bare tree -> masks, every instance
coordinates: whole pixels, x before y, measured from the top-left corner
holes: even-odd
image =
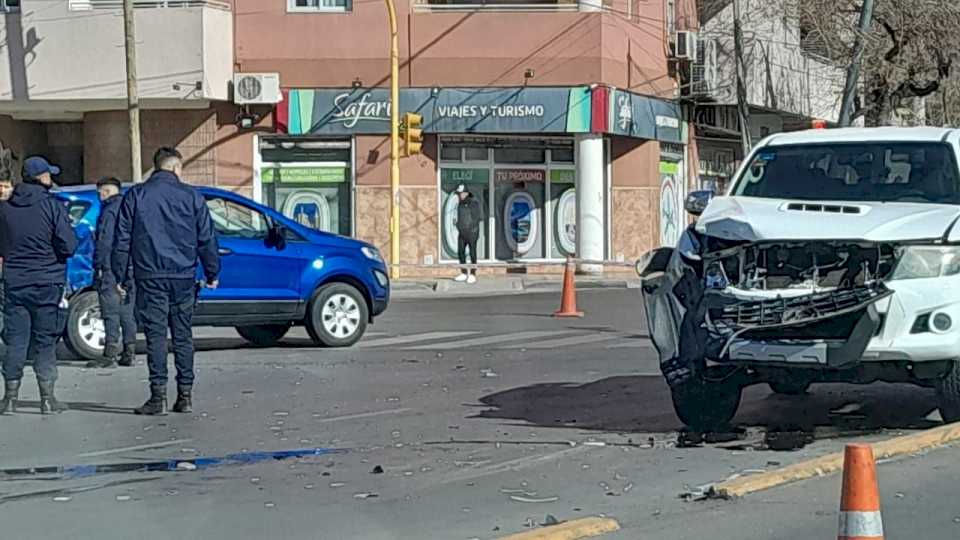
[[[899,110],[916,98],[924,98],[945,89],[950,83],[954,62],[960,60],[960,42],[956,38],[960,33],[960,4],[938,0],[876,0],[873,27],[863,36],[866,44],[863,67],[862,92],[854,117],[863,116],[866,124],[872,126],[890,124]],[[797,0],[806,43],[814,44],[819,52],[840,65],[845,65],[852,60],[852,48],[857,32],[856,26],[861,6],[859,0]],[[947,118],[958,113],[947,111],[942,116]]]

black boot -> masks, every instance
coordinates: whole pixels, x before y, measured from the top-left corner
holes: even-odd
[[[122,354],[119,361],[119,365],[125,367],[129,367],[133,365],[135,360],[136,352],[136,344],[125,344]]]
[[[51,381],[38,381],[40,396],[40,410],[41,414],[58,414],[70,409],[67,405],[58,401],[55,397],[54,392],[55,383]]]
[[[140,407],[134,409],[134,413],[140,415],[167,415],[167,410],[166,385],[151,385],[150,389],[151,395],[149,399]]]
[[[107,343],[104,348],[102,357],[95,359],[89,361],[86,365],[87,368],[112,368],[116,367],[116,362],[120,352],[120,347],[115,343]]]
[[[172,410],[177,413],[190,413],[193,411],[192,406],[192,387],[188,386],[178,386],[178,396]]]
[[[19,380],[5,381],[5,394],[2,400],[0,400],[0,414],[12,414],[16,412],[17,407],[17,403],[21,381]]]

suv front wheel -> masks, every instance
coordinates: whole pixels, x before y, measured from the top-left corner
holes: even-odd
[[[728,380],[718,381],[713,381],[697,378],[671,388],[673,406],[678,417],[687,426],[698,432],[715,432],[729,428],[729,424],[734,417],[739,407],[743,388],[735,381]]]
[[[936,387],[941,415],[944,422],[949,423],[960,421],[960,361],[952,361],[948,372],[941,379],[937,380]]]
[[[345,283],[330,283],[321,287],[316,291],[308,309],[306,329],[315,343],[328,347],[348,347],[356,343],[364,334],[369,318],[368,306],[362,293],[354,287]]]

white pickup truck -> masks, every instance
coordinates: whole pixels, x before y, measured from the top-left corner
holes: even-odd
[[[947,422],[960,421],[960,135],[960,130],[927,128],[821,129],[774,135],[761,142],[745,160],[724,197],[698,191],[689,195],[685,208],[698,219],[683,234],[676,248],[663,248],[647,254],[638,263],[648,324],[680,420],[700,432],[722,429],[734,418],[744,386],[766,382],[776,393],[803,394],[813,382],[871,383],[877,381],[912,383],[937,389],[942,418]]]

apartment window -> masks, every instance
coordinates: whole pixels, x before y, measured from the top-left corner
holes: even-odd
[[[473,11],[478,10],[501,11],[576,11],[578,7],[578,0],[414,0],[415,9],[423,11]]]
[[[0,10],[7,12],[16,12],[20,11],[20,0],[0,0]]]
[[[319,12],[343,12],[352,10],[352,0],[288,0],[288,12],[302,12],[306,13]]]

